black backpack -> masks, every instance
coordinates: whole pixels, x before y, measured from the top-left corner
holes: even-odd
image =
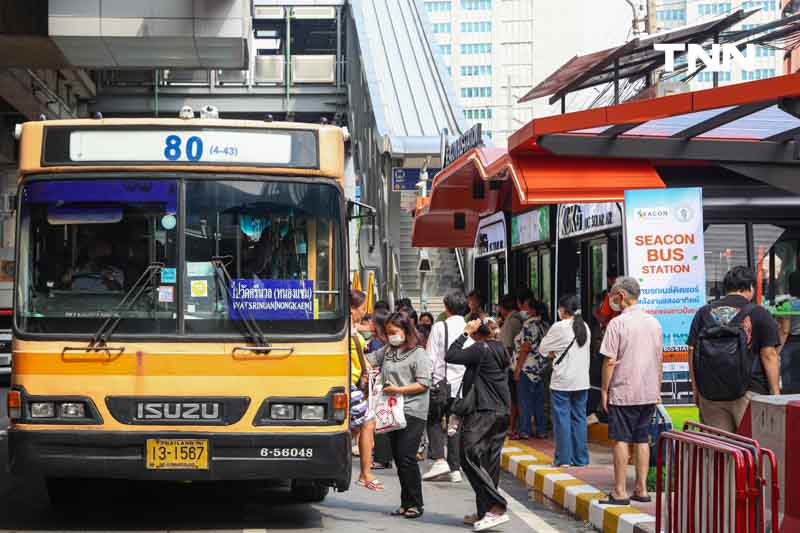
[[[730,401],[738,399],[745,395],[750,386],[754,370],[755,358],[748,346],[747,335],[741,323],[755,308],[755,304],[749,303],[741,309],[727,325],[718,324],[709,316],[703,318],[704,322],[699,332],[693,356],[694,376],[699,392],[705,399],[713,401]]]

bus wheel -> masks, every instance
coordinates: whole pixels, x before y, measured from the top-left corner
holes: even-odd
[[[291,495],[295,500],[306,503],[313,503],[323,501],[329,492],[329,487],[327,486],[313,483],[309,484],[298,484],[297,482],[293,482],[291,488]]]
[[[75,480],[55,478],[47,478],[46,481],[47,492],[51,505],[59,507],[70,505],[77,503],[80,491],[75,489],[77,484]]]

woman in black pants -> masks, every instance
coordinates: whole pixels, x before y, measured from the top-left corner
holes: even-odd
[[[391,315],[386,322],[385,328],[389,344],[368,356],[370,363],[381,367],[385,393],[402,395],[404,399],[404,412],[407,423],[406,427],[389,433],[393,457],[396,465],[401,486],[401,506],[391,514],[411,519],[419,518],[424,513],[421,476],[416,456],[422,434],[425,428],[428,414],[429,398],[428,390],[431,384],[431,361],[426,351],[419,346],[415,328],[409,316],[403,312],[398,312]]]
[[[461,466],[476,494],[477,514],[465,517],[464,522],[473,525],[476,532],[490,529],[509,521],[507,502],[498,489],[502,449],[509,423],[510,395],[508,380],[509,358],[503,343],[491,339],[493,333],[490,327],[491,322],[485,319],[471,321],[466,325],[464,334],[454,341],[446,355],[446,362],[467,366],[462,385],[462,398],[466,398],[473,387],[475,404],[460,422],[461,430]],[[463,348],[465,342],[470,336],[476,342],[468,348]]]

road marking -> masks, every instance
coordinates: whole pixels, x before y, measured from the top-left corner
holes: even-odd
[[[521,519],[536,533],[560,533],[523,504],[502,489],[498,489],[500,493],[507,501],[509,510],[510,510]]]

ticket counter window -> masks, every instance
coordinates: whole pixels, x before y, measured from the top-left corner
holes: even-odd
[[[756,294],[756,301],[766,306],[775,308],[779,312],[785,311],[800,315],[800,294],[791,294],[797,293],[799,264],[800,246],[800,225],[795,226],[791,225],[753,224],[753,254],[757,279]]]
[[[748,265],[746,229],[744,224],[710,224],[705,229],[704,236],[707,300],[711,302],[725,296],[722,282],[727,272],[735,266]]]

